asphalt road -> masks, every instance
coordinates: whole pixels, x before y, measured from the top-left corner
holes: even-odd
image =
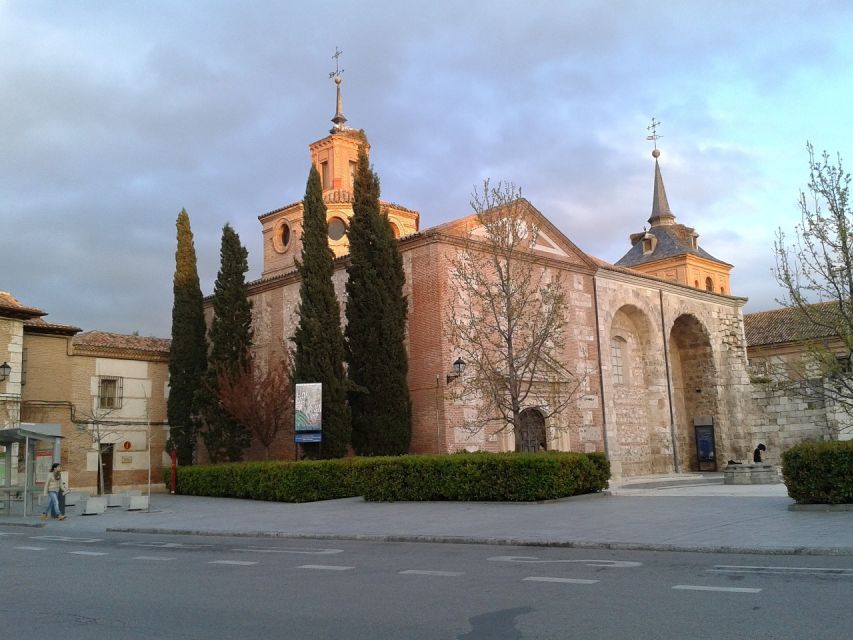
[[[0,528],[0,637],[7,640],[55,637],[70,640],[89,638],[190,638],[435,639],[502,640],[529,638],[683,639],[688,638],[847,639],[853,628],[853,558],[834,556],[780,556],[645,552],[620,552],[500,546],[107,534],[97,537],[51,535],[40,529]]]

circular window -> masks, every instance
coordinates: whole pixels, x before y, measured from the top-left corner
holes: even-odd
[[[328,234],[329,238],[335,241],[340,240],[346,234],[346,226],[343,220],[333,216],[328,223]]]
[[[288,251],[292,238],[292,231],[290,225],[286,220],[281,220],[275,227],[273,233],[273,243],[275,250],[281,253]]]

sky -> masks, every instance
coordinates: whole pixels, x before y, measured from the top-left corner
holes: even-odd
[[[308,144],[327,135],[335,107],[333,52],[342,50],[344,112],[350,126],[366,130],[384,199],[421,212],[421,229],[469,214],[471,192],[485,179],[510,181],[575,244],[591,255],[614,263],[630,248],[628,236],[643,229],[651,211],[654,164],[647,129],[653,117],[659,121],[660,164],[671,209],[679,222],[697,229],[703,249],[732,265],[732,295],[750,298],[744,312],[772,309],[781,295],[773,275],[775,234],[780,228],[790,235],[801,218],[796,201],[808,178],[807,142],[845,157],[853,155],[853,5],[832,1],[716,2],[538,1],[325,2],[0,0],[0,289],[49,314],[45,320],[96,330],[170,336],[176,217],[183,207],[190,214],[203,293],[211,294],[218,269],[222,226],[231,223],[249,252],[248,281],[259,278],[262,266],[261,228],[257,216],[303,198],[309,166]]]

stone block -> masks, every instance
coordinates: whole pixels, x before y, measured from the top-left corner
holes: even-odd
[[[98,515],[103,513],[106,511],[107,503],[105,496],[98,496],[96,497],[88,497],[85,501],[81,501],[82,508],[81,515]]]
[[[149,497],[140,495],[129,495],[128,498],[128,505],[127,510],[131,511],[142,510],[148,509],[149,503]]]
[[[751,464],[729,464],[724,469],[724,484],[729,485],[772,484],[782,483],[778,469],[773,465],[765,463],[753,463]]]

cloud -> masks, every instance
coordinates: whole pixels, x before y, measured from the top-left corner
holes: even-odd
[[[515,181],[530,200],[582,249],[613,262],[628,250],[627,236],[643,227],[650,212],[653,164],[645,129],[652,115],[663,121],[661,163],[670,202],[680,222],[696,228],[710,253],[734,264],[733,291],[765,306],[774,228],[796,223],[795,198],[805,178],[804,139],[844,152],[853,145],[853,133],[844,107],[851,90],[850,9],[824,5],[788,5],[780,12],[773,3],[719,3],[708,9],[684,3],[654,9],[640,2],[432,2],[413,10],[405,3],[368,1],[302,6],[297,4],[173,3],[0,3],[0,47],[16,54],[0,58],[0,91],[8,97],[0,116],[4,153],[0,155],[0,247],[5,265],[0,288],[50,312],[50,320],[99,329],[169,335],[176,213],[185,206],[191,216],[203,288],[209,294],[216,274],[221,227],[230,221],[250,251],[250,280],[260,275],[262,254],[258,215],[302,197],[308,168],[307,144],[326,135],[334,109],[334,87],[328,79],[335,45],[344,50],[344,110],[352,126],[367,130],[385,198],[420,211],[424,228],[467,213],[470,190],[485,177]]]

